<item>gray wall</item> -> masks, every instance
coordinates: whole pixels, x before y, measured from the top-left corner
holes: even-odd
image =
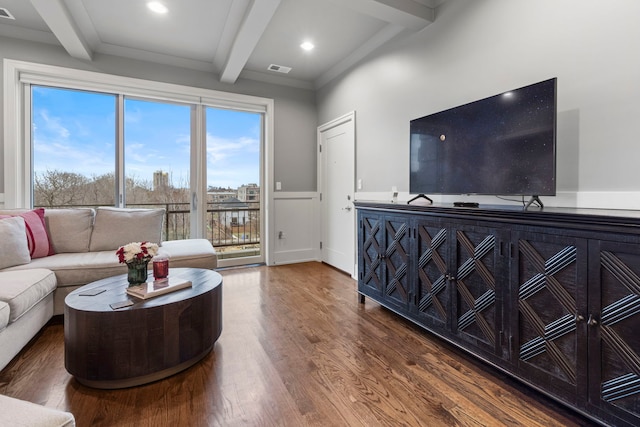
[[[421,32],[397,40],[318,92],[319,124],[352,110],[356,110],[357,152],[356,176],[362,180],[364,192],[389,192],[394,185],[402,192],[408,192],[409,120],[519,87],[554,77],[558,77],[558,192],[567,192],[640,192],[640,140],[640,26],[637,21],[640,16],[640,0],[617,0],[606,4],[593,0],[450,0],[437,10],[437,20]]]
[[[263,83],[241,79],[234,85],[220,83],[214,74],[155,64],[105,55],[98,55],[90,62],[73,59],[60,47],[0,37],[0,58],[5,58],[93,71],[116,75],[177,84],[275,99],[274,181],[281,181],[285,191],[316,191],[316,159],[315,155],[316,143],[317,113],[315,105],[315,95],[313,91]],[[4,169],[4,134],[0,131],[0,167]],[[4,193],[4,170],[0,175],[0,193]],[[4,129],[2,105],[0,102],[0,129]],[[3,85],[0,85],[0,93],[3,97]],[[0,67],[0,80],[4,77]]]

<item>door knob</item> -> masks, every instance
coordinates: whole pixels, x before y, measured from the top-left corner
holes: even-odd
[[[592,314],[591,314],[588,319],[587,324],[592,327],[598,325],[598,321],[594,318]]]

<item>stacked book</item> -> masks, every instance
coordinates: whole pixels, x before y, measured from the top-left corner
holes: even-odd
[[[192,286],[192,282],[178,278],[171,277],[169,278],[143,283],[139,285],[131,286],[126,289],[127,294],[142,299],[147,299],[165,294]]]

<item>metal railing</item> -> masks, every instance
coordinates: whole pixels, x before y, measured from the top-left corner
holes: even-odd
[[[206,213],[206,238],[211,241],[214,247],[219,247],[260,244],[260,207],[233,207],[234,202],[226,206],[224,202],[214,203],[208,203]],[[162,206],[165,210],[164,235],[164,240],[176,240],[185,239],[190,237],[191,220],[189,207],[189,203],[167,203]],[[155,204],[142,204],[135,207],[161,206]]]

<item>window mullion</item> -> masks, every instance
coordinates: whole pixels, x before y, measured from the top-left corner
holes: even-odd
[[[191,114],[191,166],[190,171],[191,207],[192,218],[191,225],[191,236],[201,238],[205,237],[205,231],[204,226],[207,207],[206,190],[206,153],[205,108],[200,104],[192,105]]]
[[[125,161],[124,154],[124,94],[119,94],[116,99],[116,130],[115,128],[116,136],[115,153],[116,165],[114,178],[116,183],[116,197],[115,199],[117,208],[126,206],[125,194],[125,187],[126,183],[124,161]]]
[[[18,206],[28,206],[33,207],[34,202],[33,191],[34,182],[33,175],[33,164],[32,155],[33,151],[32,112],[31,85],[24,85],[22,94],[23,98],[22,129],[25,144],[23,144],[24,153],[22,153],[22,167],[18,169],[22,174],[22,178],[27,185],[24,189],[22,196],[22,200],[18,200]]]

